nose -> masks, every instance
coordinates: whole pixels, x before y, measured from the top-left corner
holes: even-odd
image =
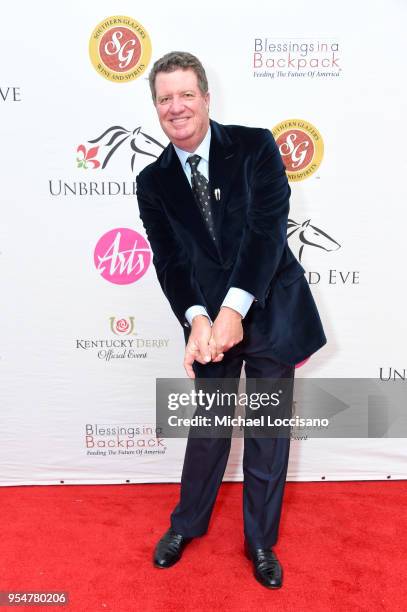
[[[185,106],[181,97],[175,96],[172,99],[170,107],[170,112],[173,114],[179,114],[183,112],[185,107]]]

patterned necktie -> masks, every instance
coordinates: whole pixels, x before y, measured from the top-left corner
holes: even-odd
[[[209,183],[205,176],[200,173],[197,168],[201,158],[199,155],[191,155],[187,160],[191,168],[191,182],[192,190],[208,229],[212,239],[216,242],[216,235],[213,217],[211,209],[211,200],[210,196]]]

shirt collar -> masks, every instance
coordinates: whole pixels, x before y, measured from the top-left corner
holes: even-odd
[[[189,152],[181,149],[174,145],[173,145],[176,152],[181,163],[183,169],[185,170],[187,163],[187,159],[192,155],[198,155],[209,164],[209,155],[211,136],[211,127],[209,126],[208,130],[203,140],[194,152]]]

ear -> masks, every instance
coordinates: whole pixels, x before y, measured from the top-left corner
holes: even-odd
[[[210,94],[208,91],[205,95],[205,101],[207,108],[207,109],[209,113],[210,98]]]

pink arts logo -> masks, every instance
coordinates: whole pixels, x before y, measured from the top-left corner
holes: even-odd
[[[145,238],[137,232],[131,229],[125,228],[118,228],[109,231],[100,238],[95,248],[94,255],[94,262],[97,270],[104,279],[115,284],[125,285],[133,283],[139,280],[148,270],[151,260],[151,250]]]

